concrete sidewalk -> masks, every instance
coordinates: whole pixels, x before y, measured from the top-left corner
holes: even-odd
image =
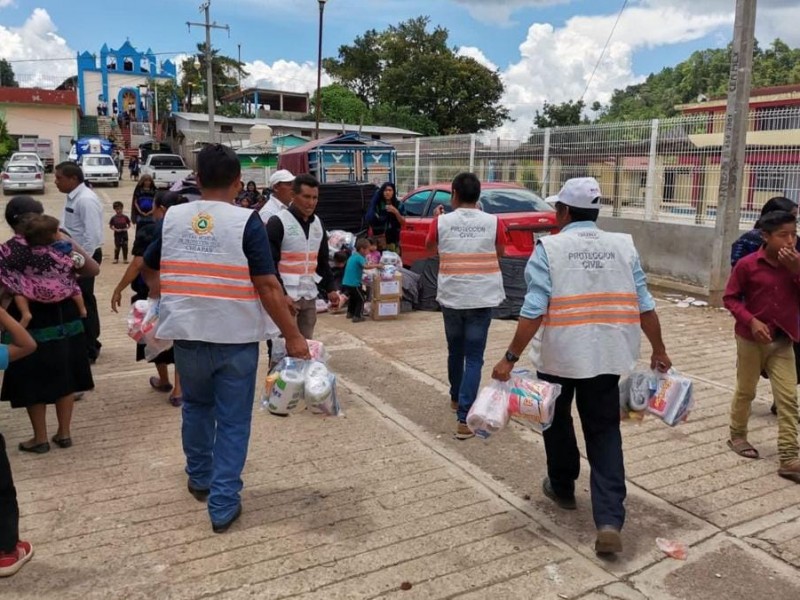
[[[654,419],[624,427],[629,494],[624,554],[614,563],[595,558],[586,468],[578,485],[579,511],[560,512],[539,492],[545,464],[541,437],[518,423],[488,441],[453,441],[454,415],[449,411],[444,337],[440,314],[414,313],[393,322],[351,324],[343,316],[323,315],[318,330],[330,353],[347,417],[325,418],[303,413],[279,420],[255,408],[251,449],[245,474],[244,515],[226,535],[212,534],[205,508],[186,492],[180,437],[180,412],[146,384],[153,368],[133,361],[134,346],[125,334],[124,317],[105,308],[125,265],[104,264],[98,285],[103,321],[103,353],[95,369],[97,390],[77,404],[73,430],[74,447],[40,456],[20,454],[15,445],[31,435],[26,413],[0,405],[0,428],[7,438],[21,506],[23,537],[34,543],[37,555],[17,576],[0,582],[0,599],[260,598],[417,598],[766,599],[800,598],[800,487],[776,477],[776,421],[769,412],[770,394],[765,386],[753,408],[752,439],[764,457],[757,462],[739,458],[724,446],[735,361],[730,317],[713,309],[679,309],[662,300],[659,304],[669,349],[676,366],[696,380],[698,406],[687,424],[671,429]],[[509,342],[515,323],[494,321],[486,361],[486,374]],[[664,557],[654,546],[659,536],[689,543],[689,560],[682,562]],[[130,188],[101,190],[110,210],[110,201],[129,197]]]

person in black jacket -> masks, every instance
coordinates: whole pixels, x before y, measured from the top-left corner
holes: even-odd
[[[395,185],[390,182],[385,182],[374,194],[369,207],[366,218],[380,251],[387,250],[399,252],[400,231],[405,222],[405,218],[402,213],[402,207],[397,197]]]

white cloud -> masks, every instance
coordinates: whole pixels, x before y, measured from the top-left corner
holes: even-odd
[[[453,0],[455,3],[465,5],[470,14],[478,21],[486,21],[505,25],[510,24],[512,14],[517,10],[528,7],[537,7],[556,4],[564,4],[570,2],[570,0]]]
[[[0,25],[0,57],[10,61],[21,86],[41,85],[45,87],[56,87],[64,78],[77,73],[76,53],[68,45],[65,39],[56,34],[57,28],[47,11],[36,7],[21,27],[8,27]],[[31,60],[35,58],[35,62],[14,62]]]
[[[4,8],[10,6],[14,4],[15,0],[0,0],[0,8]]]
[[[457,49],[456,53],[458,56],[462,56],[472,58],[480,64],[493,71],[498,69],[497,65],[487,58],[483,52],[477,47],[463,46]]]
[[[524,138],[532,126],[535,113],[545,102],[554,103],[581,99],[617,16],[617,14],[598,16],[577,16],[568,20],[561,29],[548,24],[534,24],[529,28],[526,40],[520,45],[520,60],[507,68],[502,74],[506,87],[503,101],[510,109],[515,122],[506,124],[496,134],[513,140]],[[594,101],[607,102],[615,89],[623,88],[639,80],[632,67],[633,57],[636,51],[643,48],[653,48],[702,38],[732,23],[733,16],[731,12],[694,15],[684,8],[669,6],[642,6],[631,7],[623,14],[612,40],[583,98],[589,106]]]
[[[270,65],[260,60],[245,63],[245,69],[249,76],[243,80],[243,86],[250,86],[296,92],[312,92],[316,90],[317,78],[317,68],[315,63],[309,62],[299,63],[294,61],[278,60]],[[322,86],[331,84],[331,79],[323,69],[322,78]]]

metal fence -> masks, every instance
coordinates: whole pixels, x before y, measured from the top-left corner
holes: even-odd
[[[508,140],[469,135],[426,138],[396,142],[398,189],[404,192],[426,184],[451,180],[459,171],[474,171],[483,181],[505,181],[520,183],[544,197],[557,193],[563,183],[571,177],[592,176],[599,180],[603,196],[603,212],[608,215],[709,225],[714,223],[720,179],[720,162],[725,112],[701,114],[658,120],[575,126],[532,130],[527,140]],[[800,107],[758,110],[750,113],[741,205],[743,225],[751,224],[766,201],[775,195],[784,195],[796,201],[800,200]]]

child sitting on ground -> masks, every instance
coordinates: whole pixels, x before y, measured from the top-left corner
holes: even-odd
[[[761,370],[768,374],[778,414],[778,434],[779,476],[800,484],[800,459],[798,455],[797,422],[798,408],[796,391],[797,381],[793,343],[800,342],[800,254],[796,251],[797,229],[796,217],[789,212],[779,211],[768,214],[761,219],[760,228],[764,242],[762,248],[738,261],[729,279],[724,296],[724,306],[734,315],[737,347],[737,378],[730,416],[730,437],[727,444],[736,453],[744,458],[759,459],[759,453],[748,441],[748,422]]]
[[[76,265],[72,255],[73,247],[71,241],[59,239],[59,220],[49,215],[33,215],[24,222],[22,232],[27,244],[32,247],[33,253],[41,262],[42,267],[37,275],[3,273],[0,277],[2,284],[13,294],[15,303],[21,314],[20,324],[26,329],[32,318],[28,301],[44,303],[56,303],[71,297],[77,306],[81,317],[85,318],[87,314],[85,302],[77,282],[75,271]]]
[[[351,318],[354,323],[363,321],[363,310],[365,298],[362,286],[363,273],[365,269],[376,268],[377,265],[370,265],[367,261],[369,250],[373,243],[368,238],[362,238],[357,241],[356,246],[356,250],[349,258],[346,265],[342,282],[342,290],[348,297],[348,303],[347,318]]]

